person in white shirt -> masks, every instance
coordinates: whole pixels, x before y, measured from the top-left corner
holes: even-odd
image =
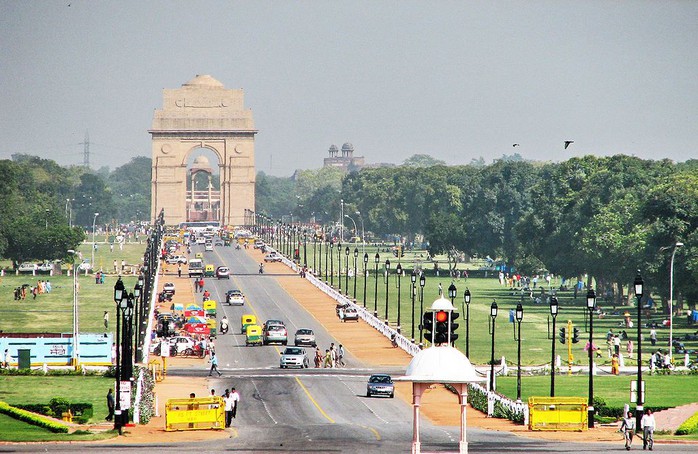
[[[643,449],[646,449],[649,445],[649,450],[653,450],[653,433],[655,429],[656,425],[655,418],[651,410],[647,409],[641,419],[641,425],[643,432]]]
[[[232,420],[232,414],[234,402],[232,397],[228,389],[226,389],[223,398],[225,405],[225,426],[226,428],[230,427]]]
[[[232,403],[232,418],[236,418],[236,415],[238,406],[240,399],[240,397],[238,393],[234,387],[232,387],[230,395],[231,395]]]

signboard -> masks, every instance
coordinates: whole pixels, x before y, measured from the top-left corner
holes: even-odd
[[[630,402],[637,403],[637,380],[633,380],[631,381],[630,398]],[[644,379],[641,383],[641,393],[642,401],[644,404],[645,400],[645,382]]]
[[[193,317],[204,317],[206,312],[202,309],[198,309],[200,310],[186,310],[184,313],[186,318]]]
[[[170,355],[170,345],[169,343],[165,341],[161,341],[160,344],[160,356],[163,357],[169,357]]]
[[[131,382],[127,380],[122,380],[120,384],[120,406],[121,410],[128,410],[131,406]]]

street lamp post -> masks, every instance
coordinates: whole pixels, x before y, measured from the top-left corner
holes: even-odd
[[[385,289],[385,323],[388,324],[389,320],[389,282],[389,277],[390,261],[388,258],[385,262],[385,271],[384,275]]]
[[[644,388],[642,378],[642,347],[641,324],[642,307],[641,302],[643,296],[644,282],[638,269],[637,275],[634,281],[634,286],[637,303],[637,345],[638,353],[637,362],[637,388],[636,411],[635,415],[636,419],[636,427],[639,431],[643,411],[644,397]]]
[[[317,276],[317,268],[316,255],[317,243],[317,239],[316,234],[313,234],[313,274]]]
[[[495,336],[496,320],[498,308],[496,301],[493,301],[491,305],[490,317],[491,325],[491,358],[490,365],[489,390],[493,392],[494,390],[494,368]]]
[[[452,281],[448,288],[448,293],[451,303],[452,307],[457,294],[457,289],[455,285]],[[455,340],[452,340],[451,343],[452,346],[455,346]],[[450,328],[449,326],[449,330],[450,332]]]
[[[401,333],[401,284],[402,268],[399,262],[396,268],[396,276],[398,293],[397,298],[397,329],[398,333]]]
[[[345,249],[345,295],[347,296],[349,295],[348,290],[349,265],[349,258],[350,250],[348,246]]]
[[[120,340],[121,322],[121,309],[122,301],[125,301],[125,287],[120,277],[119,277],[114,287],[114,300],[116,304],[116,320],[117,324],[116,329],[116,340],[115,344],[116,348],[116,368],[115,372],[116,378],[116,400],[115,405],[114,428],[121,436],[122,427],[120,402],[121,386],[121,345]]]
[[[551,371],[551,378],[550,393],[550,397],[555,397],[555,379],[556,371],[555,367],[556,363],[555,351],[556,343],[556,319],[558,312],[559,306],[557,297],[554,295],[552,295],[550,301],[550,312],[553,319],[552,336],[552,348]]]
[[[469,359],[469,307],[471,299],[471,293],[467,287],[464,293],[464,303],[465,307],[464,309],[466,320],[466,334],[465,339],[466,343],[465,347],[466,355]]]
[[[589,338],[588,353],[589,367],[588,400],[588,428],[594,428],[594,414],[595,412],[593,404],[594,393],[593,388],[593,373],[594,369],[593,358],[593,313],[596,302],[596,297],[595,292],[591,287],[587,293],[587,307],[589,315]]]
[[[96,269],[95,263],[94,261],[96,245],[95,238],[95,234],[96,218],[98,217],[99,213],[95,212],[94,215],[92,227],[92,248],[91,261],[91,265],[93,270]]]
[[[368,274],[367,265],[369,258],[367,253],[364,253],[363,260],[363,265],[364,263],[363,270],[364,279],[363,300],[363,304],[364,310],[366,307],[366,300],[367,284],[367,280]]]
[[[517,305],[515,312],[515,316],[517,323],[517,385],[517,402],[521,402],[521,324],[523,317],[523,307],[520,301]]]
[[[426,279],[424,273],[422,272],[419,280],[420,290],[420,314],[419,337],[419,342],[421,346],[423,339],[423,324],[422,324],[424,312],[423,306],[424,298],[424,290]]]
[[[411,303],[412,307],[411,316],[411,341],[414,345],[415,339],[415,306],[416,288],[416,284],[417,274],[414,268],[410,276],[411,286]],[[421,318],[420,321],[421,324]]]
[[[378,312],[377,311],[377,297],[378,281],[377,276],[378,278],[378,268],[380,260],[380,256],[379,253],[376,253],[374,258],[375,262],[375,282],[374,303],[374,317],[377,317]]]
[[[333,287],[333,257],[332,255],[333,253],[334,243],[332,239],[330,242],[330,286]]]
[[[366,245],[365,237],[365,233],[363,217],[360,211],[356,211],[356,213],[360,218],[361,223],[362,227],[362,239],[361,237],[362,243],[362,252],[366,251],[365,250],[365,243]]]
[[[304,249],[303,264],[304,267],[307,266],[308,262],[307,261],[307,231],[305,230],[303,230],[303,245]]]
[[[339,240],[337,249],[338,253],[338,289],[340,294],[342,293],[341,280],[341,273],[342,269],[341,260],[341,254],[342,250],[341,239]]]
[[[669,307],[670,311],[669,318],[669,325],[670,329],[669,338],[669,353],[670,359],[673,358],[673,311],[673,287],[674,265],[674,261],[675,255],[677,248],[684,246],[683,242],[676,242],[673,247],[670,264],[670,288]]]
[[[79,291],[77,275],[78,270],[75,257],[77,256],[77,252],[74,250],[68,250],[67,252],[73,255],[73,353],[72,364],[76,371],[79,367],[79,318],[78,295]]]
[[[357,261],[359,253],[358,248],[355,247],[354,252],[353,250],[354,259],[353,266],[354,264],[353,285],[353,290],[354,300],[356,300],[356,284],[358,276],[357,275]]]

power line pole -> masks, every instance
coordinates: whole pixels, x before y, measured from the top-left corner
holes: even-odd
[[[83,157],[83,166],[89,169],[90,167],[90,157],[89,144],[90,146],[89,138],[89,134],[87,130],[86,130],[84,143],[79,143],[84,146]]]

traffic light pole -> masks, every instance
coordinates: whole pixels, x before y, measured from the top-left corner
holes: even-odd
[[[572,335],[572,324],[571,320],[568,320],[567,325],[567,336],[568,358],[568,376],[571,376],[571,365],[574,359],[572,353],[572,345],[571,347],[572,341],[571,337]]]

